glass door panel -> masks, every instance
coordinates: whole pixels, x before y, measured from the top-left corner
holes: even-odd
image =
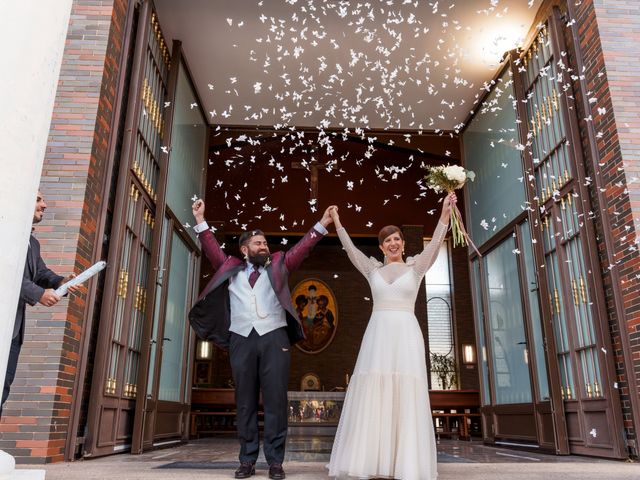
[[[536,376],[538,384],[539,397],[538,400],[549,400],[550,396],[544,346],[544,339],[542,329],[542,323],[538,284],[535,273],[536,272],[531,240],[532,235],[529,222],[525,221],[520,226],[520,241],[522,252],[522,256],[524,263],[524,273],[526,281],[529,310],[533,335],[533,344],[530,349],[535,356]]]
[[[515,240],[510,236],[486,255],[486,280],[489,304],[489,332],[495,385],[496,404],[530,403],[532,399],[525,334]]]
[[[155,369],[156,365],[157,349],[159,343],[158,332],[160,321],[162,317],[163,297],[162,292],[164,281],[167,275],[166,270],[165,254],[167,246],[167,242],[171,229],[171,223],[169,219],[165,219],[162,231],[161,243],[158,267],[158,273],[155,288],[155,299],[153,323],[150,343],[149,366],[147,384],[147,398],[152,398],[153,396]]]
[[[173,232],[172,236],[167,295],[162,346],[162,354],[158,396],[158,400],[181,402],[181,387],[183,379],[182,375],[184,356],[184,345],[185,325],[190,296],[191,262],[191,252],[185,243],[177,233]]]
[[[485,318],[482,300],[482,285],[480,265],[480,261],[476,258],[472,263],[474,297],[474,301],[476,320],[476,327],[479,351],[478,362],[481,376],[482,392],[482,405],[491,405],[489,377],[490,379],[487,347],[485,337]]]
[[[462,137],[465,156],[464,166],[476,174],[476,181],[467,183],[465,188],[468,194],[467,206],[473,206],[471,210],[472,218],[468,226],[474,242],[480,247],[494,236],[498,232],[521,214],[526,204],[526,199],[524,183],[520,180],[524,175],[519,147],[520,142],[517,131],[514,127],[517,123],[516,111],[513,107],[514,90],[511,71],[508,69],[496,80],[496,85],[479,107],[478,112],[470,122]]]

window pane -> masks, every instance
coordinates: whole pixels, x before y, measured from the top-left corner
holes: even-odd
[[[519,283],[515,240],[512,236],[508,238],[486,255],[486,283],[488,290],[490,339],[493,356],[492,360],[496,398],[496,404],[527,403],[532,401],[523,317]]]
[[[200,189],[205,153],[206,138],[208,127],[197,107],[192,107],[197,101],[183,65],[179,69],[171,137],[171,145],[167,189],[167,205],[183,225],[187,223],[193,224],[192,205],[192,198],[195,194],[200,196],[204,194]],[[187,229],[191,237],[195,235],[192,229]]]
[[[429,354],[443,355],[455,362],[454,341],[452,327],[452,316],[450,263],[448,242],[444,242],[441,246],[436,260],[425,276],[425,284],[427,299],[427,307],[429,350]],[[431,368],[431,389],[457,388],[456,374],[455,367],[448,373],[437,371],[438,367],[434,366],[432,357]],[[454,366],[451,362],[448,367]]]
[[[516,113],[513,106],[513,85],[508,71],[500,78],[463,135],[463,141],[465,160],[465,167],[475,172],[476,176],[475,181],[468,183],[469,207],[472,213],[470,231],[475,243],[480,246],[494,234],[520,214],[525,203],[525,189],[522,181],[523,175],[517,128]]]
[[[156,283],[156,287],[154,310],[154,317],[152,331],[149,360],[149,365],[147,385],[147,395],[152,395],[154,387],[155,365],[157,353],[157,347],[159,343],[158,332],[159,322],[161,321],[162,299],[162,285],[167,275],[165,265],[165,257],[164,253],[167,247],[167,239],[170,234],[171,222],[166,217],[162,226],[162,232],[161,243],[158,267],[158,277]]]

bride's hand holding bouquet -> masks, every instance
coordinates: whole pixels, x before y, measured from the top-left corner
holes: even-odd
[[[443,202],[442,209],[439,221],[445,225],[449,225],[453,208],[456,206],[457,198],[456,194],[453,191],[444,198]]]

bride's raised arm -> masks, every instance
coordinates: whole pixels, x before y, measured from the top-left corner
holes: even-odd
[[[437,226],[429,243],[420,254],[415,257],[414,271],[417,277],[421,279],[433,264],[438,255],[439,249],[445,238],[449,223],[451,210],[457,201],[456,193],[450,193],[444,200],[441,215]]]
[[[362,252],[356,248],[344,227],[341,224],[338,213],[338,207],[335,207],[330,210],[330,214],[334,223],[339,239],[349,258],[353,265],[367,278],[377,265],[376,261],[368,257]]]

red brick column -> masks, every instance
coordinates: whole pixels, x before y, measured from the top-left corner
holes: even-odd
[[[49,206],[44,219],[35,232],[42,245],[43,256],[49,267],[61,274],[82,270],[91,264],[94,258],[95,233],[103,194],[103,182],[121,54],[128,0],[74,0],[40,187]],[[20,358],[17,375],[0,426],[0,448],[15,456],[18,463],[45,463],[62,460],[68,433],[80,341],[85,320],[93,313],[86,311],[86,294],[65,299],[53,308],[36,307],[28,309],[25,341]]]
[[[610,327],[617,367],[618,385],[620,389],[625,427],[631,454],[638,455],[637,435],[640,413],[637,399],[640,394],[640,259],[637,240],[640,223],[640,67],[637,60],[640,55],[640,12],[636,3],[623,0],[585,0],[573,7],[584,69],[576,68],[575,75],[584,75],[585,89],[579,90],[580,82],[576,82],[576,97],[587,170],[593,181],[591,192],[594,209]],[[604,242],[608,233],[612,237],[610,242]],[[586,99],[590,109],[583,108]]]

